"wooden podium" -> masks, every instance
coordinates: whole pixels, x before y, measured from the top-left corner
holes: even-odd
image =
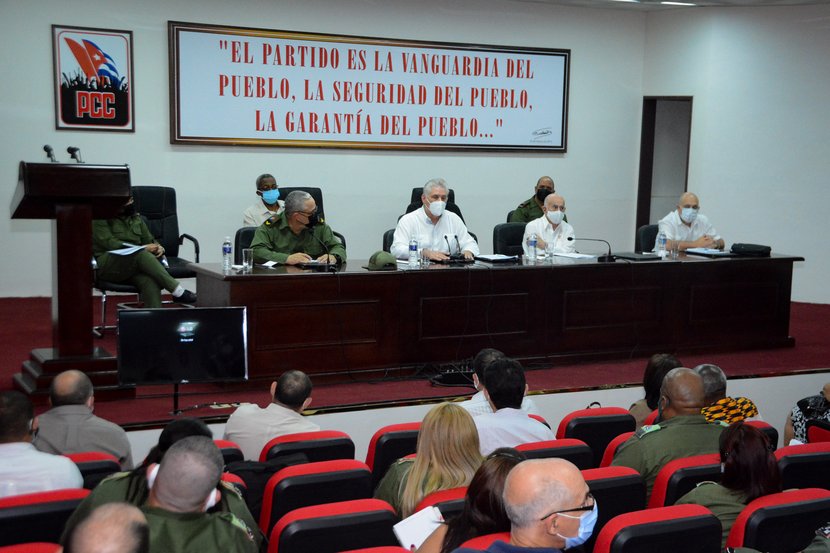
[[[117,387],[116,358],[103,348],[93,347],[92,275],[92,219],[113,217],[130,197],[130,173],[127,165],[99,165],[20,162],[17,188],[11,202],[11,219],[52,219],[52,347],[32,349],[30,360],[23,363],[22,372],[14,377],[16,387],[27,394],[45,394],[54,375],[67,369],[77,369],[88,373],[96,387],[111,388]]]

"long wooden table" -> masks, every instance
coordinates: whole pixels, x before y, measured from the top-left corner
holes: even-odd
[[[292,267],[254,268],[253,274],[223,274],[218,264],[194,264],[200,306],[248,306],[249,370],[251,378],[269,378],[287,369],[300,369],[310,374],[336,373],[450,362],[470,357],[484,347],[494,347],[518,358],[582,359],[662,352],[696,351],[793,346],[794,340],[789,334],[790,302],[793,263],[804,258],[780,255],[769,258],[733,258],[711,259],[683,255],[677,260],[601,263],[556,257],[553,264],[509,265],[479,263],[460,267],[435,265],[422,269],[372,273],[363,268],[365,261],[351,261],[337,273],[315,273]]]

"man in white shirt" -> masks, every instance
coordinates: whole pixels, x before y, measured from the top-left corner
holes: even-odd
[[[678,242],[678,251],[684,251],[690,248],[700,248],[723,249],[725,244],[721,237],[705,215],[699,213],[700,206],[698,198],[694,193],[686,192],[681,196],[676,208],[659,221],[658,237],[660,231],[665,233],[667,240],[666,249],[671,251],[674,242]],[[655,240],[654,251],[657,251],[657,244]]]
[[[75,463],[66,457],[40,452],[32,444],[33,437],[37,433],[38,421],[34,414],[33,406],[28,397],[17,391],[0,391],[0,498],[60,489],[79,488],[83,487],[83,479]]]
[[[409,254],[409,243],[413,238],[418,241],[418,247],[423,257],[432,261],[444,261],[459,255],[470,260],[480,252],[475,240],[469,233],[464,223],[459,216],[445,209],[448,196],[448,186],[444,179],[434,178],[425,184],[421,198],[424,209],[417,209],[401,217],[395,229],[391,252],[397,259],[407,259]]]
[[[256,180],[256,193],[258,197],[257,201],[243,211],[243,226],[251,226],[258,227],[272,216],[280,214],[284,208],[284,202],[279,200],[280,192],[275,178],[269,174],[262,174]]]
[[[529,255],[529,248],[528,243],[532,234],[536,234],[537,242],[537,254],[545,252],[548,244],[553,245],[553,252],[560,253],[571,253],[575,251],[573,227],[564,220],[566,207],[564,198],[558,194],[554,193],[546,196],[543,206],[543,216],[527,223],[522,242],[525,255]]]
[[[246,460],[259,460],[260,453],[269,440],[279,436],[296,433],[318,431],[320,427],[306,419],[301,412],[311,404],[312,383],[308,376],[300,371],[292,370],[282,374],[279,379],[270,385],[271,402],[264,410],[255,404],[243,404],[228,418],[224,432],[224,439],[237,442]]]
[[[487,367],[484,376],[485,395],[493,408],[493,413],[480,415],[473,418],[478,431],[481,455],[486,456],[496,449],[502,447],[513,447],[525,443],[549,440],[554,440],[555,436],[549,427],[529,416],[521,407],[527,388],[524,372],[520,363],[512,359],[505,358],[496,360]]]
[[[474,358],[472,362],[473,370],[473,384],[477,391],[469,400],[460,402],[457,404],[465,409],[474,417],[484,414],[490,414],[494,412],[493,408],[485,395],[484,386],[484,375],[487,368],[495,361],[506,357],[503,352],[492,348],[484,348]],[[525,395],[522,401],[521,409],[529,414],[539,414],[535,403]]]

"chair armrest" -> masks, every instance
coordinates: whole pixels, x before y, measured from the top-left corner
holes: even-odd
[[[199,263],[200,252],[200,248],[199,243],[197,239],[191,235],[184,233],[179,236],[179,244],[182,245],[185,239],[189,240],[193,243],[195,255],[195,262]]]

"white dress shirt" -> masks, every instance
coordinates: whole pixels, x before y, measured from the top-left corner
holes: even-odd
[[[261,199],[258,199],[255,203],[251,205],[243,211],[243,226],[252,226],[257,227],[259,226],[272,216],[280,214],[284,209],[284,201],[278,199],[278,209],[275,211],[269,211]]]
[[[699,213],[693,223],[689,226],[683,223],[676,209],[675,209],[659,221],[658,237],[660,231],[665,232],[667,240],[684,242],[697,240],[703,236],[708,235],[719,241],[721,237],[705,215]],[[657,241],[655,240],[653,251],[657,251]]]
[[[468,400],[456,403],[457,405],[465,409],[474,417],[484,414],[489,414],[493,413],[492,408],[483,391],[478,391]],[[521,406],[521,410],[529,414],[539,414],[538,409],[533,401],[529,398],[525,396]]]
[[[551,429],[535,419],[530,418],[524,410],[510,408],[503,408],[493,413],[480,415],[473,418],[478,431],[480,444],[480,451],[483,456],[489,455],[494,450],[501,447],[513,447],[525,443],[549,440],[554,440],[555,436]]]
[[[563,220],[554,230],[544,214],[542,217],[533,220],[526,224],[522,244],[525,255],[529,255],[529,249],[527,242],[531,234],[535,234],[545,242],[553,244],[555,253],[571,253],[575,252],[575,242],[567,238],[574,238],[574,231],[572,226]],[[544,249],[537,248],[537,255],[544,253]]]
[[[261,408],[255,404],[242,404],[231,414],[226,423],[223,438],[238,443],[245,459],[257,461],[264,446],[272,439],[279,436],[295,433],[318,431],[320,427],[295,411],[271,402],[265,409]]]
[[[29,442],[0,443],[0,498],[45,491],[83,487],[83,479],[79,470],[73,461],[63,456],[40,452]]]
[[[452,212],[446,210],[434,225],[427,215],[424,208],[420,208],[403,216],[398,222],[394,235],[391,252],[397,259],[407,259],[409,254],[409,243],[412,238],[418,240],[419,250],[426,249],[451,254],[455,254],[465,251],[469,251],[478,256],[480,251],[475,239],[470,235],[464,223],[459,216]]]

